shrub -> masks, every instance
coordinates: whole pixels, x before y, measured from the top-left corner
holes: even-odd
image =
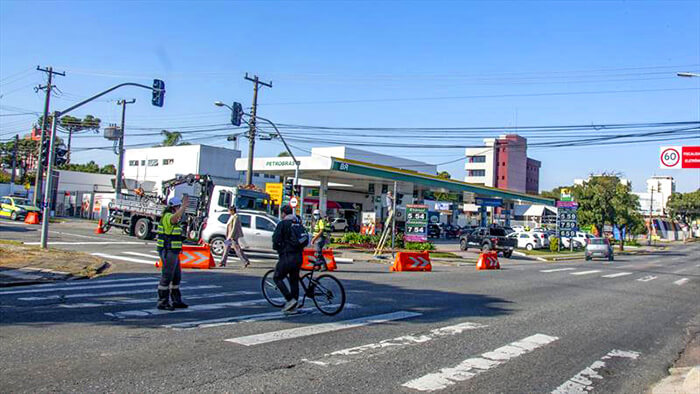
[[[550,239],[550,251],[555,252],[559,251],[558,250],[559,243],[559,239],[555,237],[554,237]]]
[[[430,242],[406,242],[404,246],[403,245],[403,249],[409,250],[430,251],[435,250],[435,245]]]

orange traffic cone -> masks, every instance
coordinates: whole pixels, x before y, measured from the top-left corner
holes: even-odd
[[[99,219],[97,228],[95,229],[94,233],[97,234],[104,234],[105,232],[103,229],[103,220],[101,219]]]
[[[25,222],[27,224],[38,224],[40,223],[38,215],[36,212],[30,212],[26,215],[24,223]]]

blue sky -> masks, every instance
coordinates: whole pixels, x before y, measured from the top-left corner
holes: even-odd
[[[159,143],[159,136],[144,137],[142,128],[186,129],[195,126],[227,123],[229,114],[211,104],[214,100],[240,101],[249,107],[253,86],[242,78],[246,71],[273,82],[273,88],[261,90],[259,114],[280,123],[356,127],[475,127],[634,123],[700,120],[700,78],[676,78],[675,71],[700,71],[700,1],[633,2],[189,2],[41,2],[1,0],[0,5],[0,115],[43,110],[43,94],[34,92],[33,86],[45,82],[45,75],[31,69],[49,65],[68,74],[55,81],[61,92],[51,102],[56,110],[114,84],[130,80],[149,84],[155,76],[166,81],[167,93],[163,109],[150,106],[150,92],[134,89],[121,90],[76,111],[73,116],[92,114],[111,124],[120,120],[119,98],[137,98],[127,111],[127,144]],[[700,171],[664,171],[658,169],[659,141],[636,145],[529,149],[529,156],[542,161],[540,189],[549,189],[599,171],[616,171],[631,179],[635,190],[641,190],[645,179],[652,175],[675,175],[679,192],[700,188]],[[376,150],[435,163],[458,159],[464,149],[382,149]],[[0,116],[0,141],[28,131],[34,119],[33,115]],[[115,162],[112,151],[76,151],[72,161]],[[276,141],[261,141],[256,144],[256,155],[275,155],[284,148]],[[74,140],[77,148],[110,145],[99,136],[82,136]],[[226,146],[224,131],[197,134],[211,137],[201,143]],[[463,160],[440,167],[458,178],[464,177]],[[318,142],[295,142],[299,155]],[[477,134],[454,144],[472,144],[488,134]],[[351,140],[372,142],[375,138],[347,136]],[[50,21],[43,29],[39,11]],[[700,145],[700,138],[691,138],[684,143]]]

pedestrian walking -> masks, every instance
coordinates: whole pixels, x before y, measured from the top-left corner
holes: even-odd
[[[272,238],[273,244],[273,248],[278,252],[279,260],[275,268],[275,273],[273,278],[278,288],[285,298],[286,302],[282,310],[286,313],[296,313],[299,294],[299,275],[303,260],[303,249],[309,243],[308,234],[297,217],[290,206],[286,205],[282,207],[283,220],[276,227]],[[287,278],[290,286],[289,290],[283,280]]]
[[[223,258],[219,265],[221,267],[225,267],[227,262],[228,256],[232,246],[239,259],[244,263],[243,268],[247,268],[250,264],[248,257],[244,253],[240,245],[239,240],[245,236],[242,229],[241,220],[237,213],[237,210],[235,206],[231,206],[229,209],[230,216],[227,222],[227,230],[225,242],[225,249]]]
[[[313,237],[311,243],[314,245],[316,261],[321,263],[321,271],[328,271],[327,263],[323,254],[323,249],[330,240],[330,226],[326,219],[322,217],[318,209],[313,211]]]
[[[175,197],[170,199],[159,223],[157,230],[157,247],[162,265],[161,278],[158,287],[158,299],[157,308],[163,310],[167,310],[171,311],[177,308],[186,308],[189,306],[182,301],[180,289],[181,275],[181,269],[179,257],[182,248],[183,232],[179,223],[189,202],[189,197],[185,194],[182,199]],[[172,297],[172,304],[169,302]]]

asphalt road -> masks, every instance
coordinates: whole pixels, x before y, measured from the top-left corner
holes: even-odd
[[[652,255],[617,257],[613,264],[604,261],[556,263],[532,262],[504,263],[499,271],[475,271],[473,266],[435,265],[430,273],[390,273],[386,265],[362,262],[341,265],[334,274],[344,283],[350,305],[334,318],[311,312],[286,318],[260,299],[260,277],[275,261],[258,259],[251,269],[189,270],[184,273],[183,295],[193,307],[183,312],[155,313],[155,288],[158,274],[151,264],[154,246],[119,234],[93,235],[82,224],[70,223],[52,226],[52,246],[144,260],[145,264],[113,259],[116,273],[96,280],[0,289],[0,387],[7,392],[77,391],[82,392],[417,392],[642,392],[663,376],[686,342],[689,332],[700,331],[700,244],[690,244]],[[36,231],[27,226],[0,221],[0,239],[38,239]]]

